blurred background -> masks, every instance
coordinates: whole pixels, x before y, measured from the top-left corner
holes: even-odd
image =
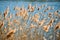
[[[38,2],[60,2],[60,0],[0,0],[1,1],[24,1],[33,2],[37,1]]]

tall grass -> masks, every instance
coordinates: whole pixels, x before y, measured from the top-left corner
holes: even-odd
[[[9,7],[4,11],[3,15],[2,13],[0,13],[0,40],[48,40],[49,39],[49,37],[47,38],[44,36],[45,33],[47,34],[49,33],[50,28],[52,28],[53,24],[54,23],[55,19],[53,19],[53,17],[48,17],[50,19],[48,23],[46,23],[47,22],[47,19],[44,18],[44,16],[42,16],[43,15],[43,13],[40,14],[40,13],[39,13],[32,15],[33,12],[34,12],[35,7],[30,5],[28,6],[29,7],[28,10],[24,8],[19,8],[19,7],[14,8],[14,10],[18,10],[18,12],[16,14],[12,14],[9,12],[10,10]],[[57,24],[56,24],[57,26],[54,27],[53,29],[55,32],[56,30],[60,29],[60,22],[57,23]],[[58,34],[59,36],[55,39],[60,40],[60,33]],[[43,19],[39,20],[41,16],[43,17]],[[49,9],[46,10],[50,10],[50,6]],[[51,38],[53,35],[50,38],[53,39],[53,38]],[[30,12],[31,14],[28,13]],[[45,7],[44,5],[43,7]],[[52,14],[50,15],[51,16]],[[45,35],[48,36],[48,35]],[[37,9],[38,9],[39,7]],[[31,10],[29,11],[29,10]],[[54,16],[55,17],[55,15]],[[28,23],[28,22],[30,22]],[[53,34],[53,32],[52,33]],[[48,7],[47,8],[48,8]],[[53,9],[52,9],[53,10]],[[58,15],[58,14],[57,15]],[[41,16],[40,15],[41,15]],[[59,16],[58,16],[59,17]]]

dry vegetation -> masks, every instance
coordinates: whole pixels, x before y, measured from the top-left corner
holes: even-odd
[[[44,18],[40,20],[39,19],[41,16],[43,17],[45,16],[42,16],[42,15],[46,15],[42,13],[37,13],[32,16],[33,11],[34,12],[35,8],[36,7],[31,5],[31,4],[29,4],[27,9],[23,8],[24,7],[21,8],[17,6],[16,7],[15,6],[13,10],[17,11],[15,10],[19,11],[15,13],[17,14],[12,14],[9,12],[10,10],[8,6],[2,15],[0,12],[0,40],[50,40],[48,39],[49,37],[47,38],[44,36],[44,32],[47,34],[49,32],[50,28],[51,28],[53,27],[53,28],[54,33],[55,32],[58,30],[60,30],[60,21],[59,22],[55,24],[54,24],[55,20],[58,18],[54,18],[56,17],[58,17],[59,18],[60,16],[59,17],[60,14],[59,15],[57,11],[53,12],[54,16],[53,14],[54,17],[53,18],[52,15],[52,14],[50,11],[48,14],[48,18],[44,19],[46,18]],[[46,12],[49,10],[54,10],[54,8],[53,8],[49,6],[43,11]],[[48,5],[44,5],[37,7],[37,9],[38,11],[42,9],[44,7]],[[57,35],[56,40],[60,40],[60,32],[55,35]],[[52,40],[53,40],[54,36],[52,39],[53,33],[52,31],[52,36],[50,36],[50,38]],[[46,25],[46,23],[49,17],[49,19],[50,19],[48,23]],[[31,12],[30,16],[29,13],[29,12]],[[53,24],[55,25],[54,28],[53,25]],[[59,21],[60,19],[58,19]],[[30,23],[29,21],[30,19]],[[11,15],[8,15],[9,14]],[[29,22],[29,23],[28,24],[28,22]],[[40,31],[40,29],[41,29],[41,30]]]

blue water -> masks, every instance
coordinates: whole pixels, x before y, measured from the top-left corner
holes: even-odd
[[[59,6],[60,8],[60,2],[22,2],[10,1],[0,1],[0,12],[2,12],[9,6],[10,7],[10,11],[13,13],[14,13],[13,8],[16,6],[20,6],[21,8],[23,4],[25,8],[29,7],[26,5],[30,4],[35,5],[36,3],[38,7],[39,6],[43,4],[48,4],[48,6],[54,6],[56,10],[57,9],[60,9]]]

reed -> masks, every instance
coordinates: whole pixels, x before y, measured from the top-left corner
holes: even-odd
[[[52,13],[50,12],[48,14],[47,17],[45,17],[46,15],[45,15],[45,12],[47,12],[48,10],[53,10],[54,8],[52,8],[49,6],[45,9],[43,11],[45,11],[40,13],[40,10],[45,7],[46,5],[41,5],[42,6],[36,7],[36,9],[35,9],[35,6],[33,6],[30,4],[28,6],[27,10],[25,7],[18,7],[18,6],[14,7],[14,11],[17,11],[16,14],[13,13],[12,14],[10,13],[10,8],[8,6],[2,15],[0,15],[0,34],[1,36],[0,36],[1,40],[46,40],[49,39],[49,38],[46,39],[46,37],[44,36],[46,34],[48,35],[49,32],[50,32],[50,29],[52,29],[52,31],[51,31],[52,33],[51,34],[52,34],[52,36],[49,37],[52,38],[54,32],[58,31],[60,29],[60,22],[58,21],[56,24],[54,24],[55,19],[58,19],[59,20],[58,18],[60,17],[60,14],[59,15],[57,11],[56,12],[52,12]],[[60,34],[58,34],[59,36],[57,37],[57,40],[60,40],[59,38],[60,38]],[[39,11],[39,13],[36,12],[36,14],[34,14],[34,13],[37,8],[37,11]],[[58,18],[55,18],[55,16],[58,16]],[[54,17],[52,16],[53,13]],[[8,15],[10,13],[10,15]],[[52,31],[54,31],[53,33]],[[4,15],[2,16],[2,15]],[[50,21],[48,22],[48,21]],[[33,15],[32,14],[33,14]],[[49,18],[50,17],[50,18]],[[5,18],[5,19],[4,18]],[[49,35],[50,35],[50,34]],[[53,38],[54,38],[54,37]]]

